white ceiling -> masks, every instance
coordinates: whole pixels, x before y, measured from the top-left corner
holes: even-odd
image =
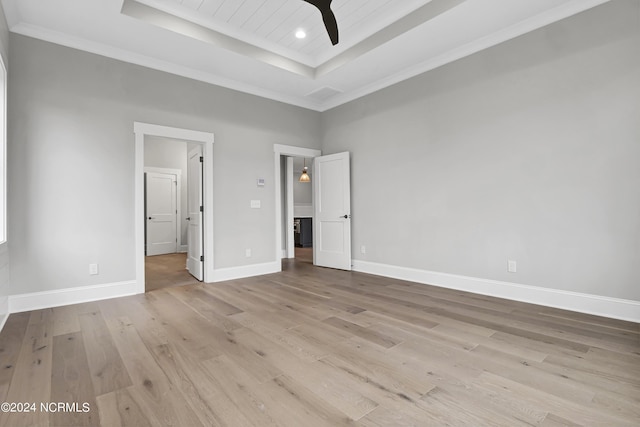
[[[10,31],[76,48],[319,111],[324,111],[385,87],[603,3],[610,0],[333,0],[332,6],[340,32],[340,44],[332,46],[318,10],[302,0],[2,0]],[[303,40],[296,39],[294,33],[300,27],[309,35]]]

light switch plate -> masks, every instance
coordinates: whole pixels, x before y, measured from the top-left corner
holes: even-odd
[[[257,209],[261,208],[261,201],[259,200],[251,200],[251,201],[250,205],[252,209]]]

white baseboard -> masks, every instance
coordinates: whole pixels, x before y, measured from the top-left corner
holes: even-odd
[[[281,271],[281,261],[277,259],[277,261],[265,263],[248,265],[244,266],[226,268],[216,269],[214,271],[214,276],[212,282],[217,282],[237,279],[261,275],[275,273]]]
[[[14,313],[88,302],[125,296],[133,295],[137,293],[136,281],[127,281],[114,283],[79,287],[15,295],[9,296],[9,312]]]
[[[187,253],[188,251],[188,246],[186,245],[180,245],[178,248],[178,253]]]
[[[545,288],[492,280],[410,268],[381,264],[358,260],[353,260],[353,270],[360,272],[436,286],[507,299],[612,318],[640,323],[640,302],[561,290]]]
[[[9,298],[7,297],[3,297],[0,302],[0,330],[1,332],[10,314],[9,309]]]

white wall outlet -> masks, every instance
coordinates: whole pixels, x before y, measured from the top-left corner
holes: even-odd
[[[512,260],[508,260],[508,272],[512,273],[516,273],[517,269],[517,265],[516,261]]]
[[[89,275],[98,275],[98,264],[89,264]]]
[[[245,255],[248,259],[249,258],[252,256],[252,252],[251,249],[246,249],[245,251]]]
[[[361,245],[361,246],[360,250],[361,254],[366,254],[366,249],[365,245]]]
[[[259,200],[251,200],[250,205],[251,208],[253,209],[257,209],[261,208],[261,201]]]

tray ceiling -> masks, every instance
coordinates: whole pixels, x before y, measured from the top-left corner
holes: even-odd
[[[323,111],[385,87],[603,3],[607,0],[333,0],[332,5],[340,32],[340,44],[333,46],[328,37],[319,11],[313,6],[300,0],[2,0],[10,31],[25,35],[284,102],[319,111]],[[299,40],[294,34],[301,28],[308,36]]]

